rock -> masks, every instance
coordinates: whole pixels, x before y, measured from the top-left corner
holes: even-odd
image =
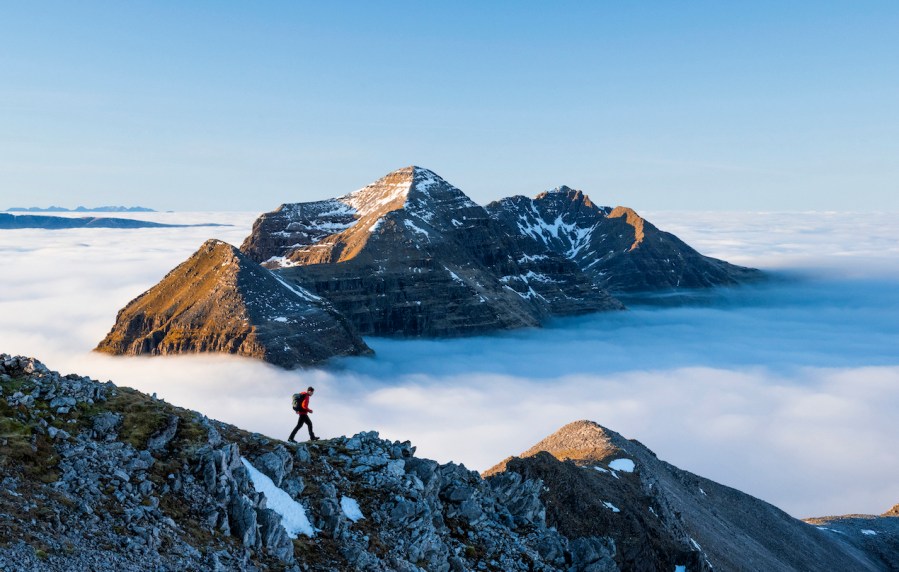
[[[510,232],[520,231],[533,248],[543,248],[570,259],[600,287],[613,292],[636,292],[680,288],[697,288],[744,283],[761,279],[763,275],[758,270],[736,266],[723,261],[703,256],[675,236],[660,230],[628,208],[598,207],[581,191],[562,186],[531,199],[521,196],[506,198],[486,205],[491,218]]]
[[[282,205],[277,211],[261,216],[241,248],[248,256],[275,269],[280,276],[329,300],[364,335],[429,336],[453,336],[539,325],[545,317],[621,308],[621,304],[596,287],[571,261],[541,249],[536,253],[550,260],[536,259],[524,249],[517,233],[510,234],[490,218],[486,210],[432,171],[415,166],[400,169],[349,195],[327,201]]]
[[[338,355],[365,355],[372,352],[326,301],[298,287],[289,285],[224,242],[210,239],[187,260],[172,271],[158,284],[131,302],[118,313],[115,326],[95,350],[118,355],[161,355],[204,352],[220,352],[255,357],[286,368],[316,364]]]
[[[177,431],[180,419],[175,415],[169,415],[165,427],[148,439],[147,444],[147,449],[151,451],[157,451],[165,448],[174,437]]]
[[[273,451],[265,454],[259,457],[255,460],[254,465],[259,471],[267,475],[276,485],[280,487],[286,475],[292,471],[293,465],[293,458],[287,450],[280,445]]]
[[[92,419],[92,428],[94,437],[98,439],[104,439],[108,436],[114,438],[118,430],[122,423],[122,415],[112,412],[105,412],[95,415]]]

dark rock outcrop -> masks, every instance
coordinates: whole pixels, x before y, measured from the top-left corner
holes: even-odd
[[[334,200],[286,205],[259,218],[241,250],[256,261],[274,268],[280,276],[328,299],[365,335],[438,336],[464,335],[538,325],[548,316],[577,314],[623,306],[591,282],[571,261],[505,232],[488,215],[485,209],[431,171],[414,166],[393,172],[363,189]]]
[[[824,534],[850,544],[861,552],[870,555],[872,559],[882,564],[885,570],[899,570],[899,504],[880,516],[874,515],[850,515],[823,517],[804,519],[808,523],[813,525]]]
[[[120,355],[160,355],[205,352],[220,352],[259,358],[282,367],[292,367],[316,364],[336,355],[363,355],[371,352],[343,317],[325,301],[301,288],[286,283],[245,256],[232,246],[218,240],[209,240],[186,261],[173,270],[155,286],[131,302],[119,312],[114,327],[98,346],[97,351]]]
[[[505,227],[508,233],[519,233],[540,246],[571,259],[600,286],[612,292],[636,292],[678,288],[697,288],[744,283],[761,278],[761,272],[702,255],[672,234],[660,230],[627,207],[598,207],[581,191],[564,186],[531,198],[515,196],[491,203],[486,207],[492,218]]]
[[[688,570],[747,570],[786,571],[828,569],[851,570],[892,570],[883,557],[854,544],[837,534],[827,534],[754,497],[677,468],[659,459],[645,446],[589,421],[580,421],[565,426],[516,458],[510,458],[485,473],[490,476],[516,472],[524,479],[540,479],[544,486],[541,498],[547,508],[547,522],[569,538],[612,538],[616,547],[615,560],[625,570],[670,570],[680,564]],[[891,542],[899,540],[898,530],[893,526]]]

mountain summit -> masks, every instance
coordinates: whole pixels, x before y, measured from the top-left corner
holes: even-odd
[[[540,325],[546,317],[622,308],[621,304],[591,282],[572,262],[559,255],[522,242],[518,234],[510,234],[492,220],[486,210],[436,174],[420,167],[407,167],[388,174],[372,184],[335,200],[285,205],[260,217],[241,249],[250,257],[276,271],[280,276],[331,301],[363,335],[441,336],[467,335],[505,329]]]
[[[317,364],[334,355],[357,355],[370,353],[370,349],[326,301],[302,289],[288,284],[250,260],[231,245],[217,240],[209,240],[195,253],[152,288],[131,302],[119,312],[114,327],[96,349],[101,352],[132,355],[159,355],[204,352],[220,352],[259,358],[282,367]]]
[[[539,247],[549,249],[570,259],[598,285],[614,293],[639,292],[680,288],[702,288],[724,285],[733,285],[760,279],[762,274],[757,270],[738,266],[702,255],[672,234],[661,231],[628,207],[599,207],[582,191],[564,186],[539,194],[533,199],[522,196],[509,197],[486,205],[491,217],[512,233],[519,233]]]
[[[839,534],[829,533],[792,517],[768,503],[740,491],[680,469],[661,460],[640,442],[628,439],[592,421],[582,420],[566,425],[517,457],[509,458],[485,473],[491,479],[514,473],[526,480],[539,479],[544,484],[541,498],[547,507],[546,521],[568,537],[585,539],[612,538],[616,564],[623,570],[671,570],[684,565],[687,570],[744,570],[789,571],[822,569],[859,570],[884,570],[879,556],[869,554]],[[889,523],[894,535],[899,527]]]

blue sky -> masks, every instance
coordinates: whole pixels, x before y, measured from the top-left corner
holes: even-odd
[[[0,209],[16,206],[138,204],[164,210],[269,210],[284,202],[312,200],[347,193],[394,169],[413,163],[431,168],[481,203],[511,194],[532,194],[563,183],[583,189],[599,203],[646,209],[762,210],[898,210],[899,198],[899,3],[875,2],[733,2],[447,3],[152,2],[5,3],[0,31]]]

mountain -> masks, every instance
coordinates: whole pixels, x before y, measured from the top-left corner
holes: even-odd
[[[345,319],[357,335],[446,337],[481,334],[515,328],[540,326],[550,318],[625,308],[607,289],[625,292],[732,284],[759,278],[760,272],[703,256],[672,235],[660,231],[628,209],[598,208],[581,192],[564,187],[533,199],[515,196],[482,208],[451,184],[427,169],[411,166],[393,172],[359,190],[335,199],[284,205],[258,218],[240,250],[247,259],[267,268],[283,282],[321,298]],[[206,324],[199,344],[175,341],[157,349],[155,341],[146,346],[147,327],[141,326],[137,335],[114,331],[113,342],[100,345],[117,353],[175,353],[210,346],[216,351],[230,351],[244,343],[245,332],[220,318],[201,317],[199,311],[215,311],[215,303],[196,308],[190,320]],[[158,301],[159,307],[192,305],[193,292],[179,287],[172,275],[166,290],[187,300]],[[347,346],[338,344],[331,355],[347,355]],[[255,349],[243,349],[245,355],[269,355]],[[190,280],[192,275],[180,274],[181,280]]]
[[[7,209],[7,212],[158,212],[153,209],[137,206],[133,207],[117,206],[112,206],[90,207],[79,206],[74,209],[70,209],[56,206],[51,206],[46,208],[36,207],[15,207]]]
[[[897,517],[871,517],[861,530],[844,524],[840,530],[799,522],[762,501],[668,465],[638,443],[585,420],[564,427],[519,458],[508,459],[487,478],[454,463],[442,464],[416,456],[411,442],[383,440],[374,431],[299,445],[244,431],[133,390],[73,374],[59,375],[31,357],[0,355],[0,569],[22,571],[105,570],[225,570],[518,571],[767,570],[896,570]]]
[[[889,560],[838,535],[798,520],[771,505],[742,492],[682,470],[658,459],[647,447],[590,421],[578,421],[565,426],[516,458],[507,459],[484,474],[491,476],[514,472],[526,480],[540,479],[544,486],[541,498],[547,507],[547,523],[569,538],[612,539],[616,548],[615,561],[622,570],[672,570],[682,565],[688,570],[752,570],[781,571],[808,570],[892,570]],[[892,543],[899,541],[899,522],[886,519]]]
[[[761,278],[761,272],[702,255],[672,234],[660,230],[631,209],[624,207],[598,207],[581,191],[562,186],[540,194],[533,199],[522,196],[506,198],[486,205],[490,216],[504,227],[508,233],[523,235],[538,247],[543,247],[571,259],[600,286],[614,293],[639,292],[678,288],[698,288],[745,283]]]
[[[539,325],[546,317],[622,308],[621,304],[595,285],[568,259],[523,241],[517,234],[509,235],[490,218],[486,210],[431,171],[414,166],[398,170],[361,189],[337,199],[308,203],[285,204],[275,211],[261,216],[240,249],[249,257],[275,270],[281,277],[328,299],[364,335],[452,336]]]
[[[106,217],[79,217],[75,218],[41,215],[15,215],[0,213],[0,229],[14,229],[37,228],[54,230],[55,229],[88,228],[120,228],[125,229],[148,228],[215,226],[232,226],[212,223],[203,224],[181,225],[166,224],[130,219]]]
[[[290,285],[249,259],[232,246],[218,240],[208,240],[196,253],[165,276],[163,280],[131,302],[118,313],[115,325],[95,350],[118,355],[161,355],[182,353],[219,352],[259,358],[282,367],[292,367],[316,364],[336,355],[365,355],[371,351],[343,318],[324,300],[300,288]]]

